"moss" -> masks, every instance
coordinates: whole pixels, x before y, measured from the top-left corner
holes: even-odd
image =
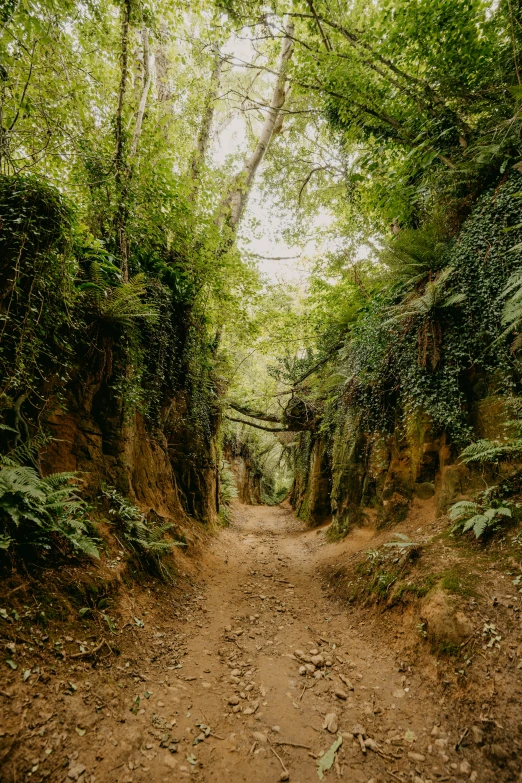
[[[434,574],[430,574],[419,582],[414,583],[408,582],[404,582],[399,585],[394,593],[394,602],[399,602],[405,599],[409,593],[417,598],[421,598],[427,595],[430,590],[434,587],[438,580]]]
[[[442,572],[438,576],[442,588],[448,592],[458,595],[467,596],[472,596],[476,595],[476,591],[474,587],[478,579],[478,575],[465,570],[463,567],[455,566]]]
[[[432,654],[440,656],[453,657],[457,657],[462,656],[462,651],[459,645],[451,642],[440,642],[442,643],[433,644],[431,648]]]

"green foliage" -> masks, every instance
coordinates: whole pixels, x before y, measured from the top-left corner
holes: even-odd
[[[509,279],[507,284],[502,294],[503,297],[509,297],[506,301],[502,315],[502,321],[506,328],[505,334],[509,334],[522,325],[522,270],[517,270]],[[513,351],[517,351],[522,345],[522,334],[517,334],[511,345]],[[519,245],[515,247],[519,250],[522,249]]]
[[[32,390],[56,372],[64,379],[70,371],[71,355],[70,331],[73,324],[70,312],[73,301],[71,282],[75,272],[75,264],[70,254],[70,241],[73,222],[73,210],[67,201],[54,187],[34,176],[9,177],[0,176],[0,317],[0,368],[1,392],[9,399]]]
[[[308,46],[298,49],[296,70],[302,90],[318,88],[327,119],[342,140],[349,163],[348,179],[351,195],[389,224],[394,220],[401,226],[417,227],[441,196],[461,205],[488,182],[492,183],[520,157],[520,121],[516,93],[510,89],[518,83],[517,70],[522,44],[522,32],[517,22],[520,10],[518,3],[500,2],[493,7],[484,0],[461,3],[450,0],[396,0],[375,4],[355,2],[334,10],[326,0],[317,0],[313,9],[322,21],[321,30],[309,19],[301,21],[295,35]],[[303,1],[301,10],[310,16],[309,6]],[[322,36],[326,35],[331,46],[324,46]]]
[[[467,533],[472,530],[476,539],[494,531],[500,526],[505,518],[511,518],[512,514],[511,509],[506,506],[488,506],[485,498],[477,502],[469,501],[460,501],[451,506],[449,513],[450,520],[454,523],[453,532]]]
[[[233,473],[230,468],[230,463],[222,459],[220,467],[219,489],[220,495],[220,503],[227,506],[230,505],[231,501],[237,498],[237,490]]]
[[[89,517],[86,504],[78,495],[79,483],[74,473],[58,473],[41,478],[33,468],[18,465],[0,467],[0,523],[2,527],[0,548],[5,550],[12,546],[17,552],[22,548],[33,547],[39,550],[53,550],[65,547],[92,557],[100,557],[93,535],[93,525]]]
[[[140,558],[144,560],[147,565],[152,566],[162,575],[169,574],[162,562],[163,556],[167,554],[176,546],[187,546],[184,542],[165,538],[165,534],[175,526],[171,523],[152,524],[135,504],[112,487],[104,485],[101,491],[101,496],[109,502],[109,514],[128,548]]]
[[[425,260],[420,279],[418,268],[413,268],[413,281],[409,283],[402,270],[399,277],[401,287],[378,290],[352,327],[346,341],[341,368],[346,380],[339,386],[345,403],[363,410],[370,428],[389,430],[396,425],[396,412],[403,416],[420,409],[430,414],[436,426],[444,429],[457,441],[468,440],[470,430],[466,413],[466,399],[472,392],[468,368],[473,367],[474,377],[498,377],[509,390],[513,371],[513,360],[502,336],[502,292],[511,273],[522,260],[520,251],[510,252],[521,230],[506,232],[505,228],[517,224],[517,208],[513,196],[520,186],[520,176],[516,174],[495,192],[489,191],[479,201],[473,213],[464,225],[458,240],[446,246],[444,253],[445,263],[443,271],[440,251],[434,255],[431,273]]]
[[[503,442],[495,442],[484,439],[479,440],[467,446],[460,454],[460,459],[466,464],[475,462],[482,463],[495,463],[504,460],[518,457],[522,452],[522,438],[516,438],[511,440],[506,440]]]

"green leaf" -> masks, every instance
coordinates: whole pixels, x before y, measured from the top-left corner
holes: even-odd
[[[463,527],[463,532],[466,532],[472,529],[476,525],[483,525],[485,529],[488,525],[490,521],[488,517],[482,514],[477,514],[467,520]]]
[[[18,668],[18,664],[17,664],[11,659],[7,659],[6,662],[9,667],[14,670],[15,670]]]
[[[320,780],[323,780],[325,771],[326,772],[333,766],[335,758],[335,754],[342,744],[343,740],[342,735],[339,734],[338,737],[324,754],[317,762],[317,773]]]

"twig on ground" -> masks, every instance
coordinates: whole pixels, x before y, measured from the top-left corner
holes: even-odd
[[[89,650],[82,652],[77,653],[70,655],[70,658],[74,659],[86,657],[90,657],[96,654],[106,645],[109,649],[111,653],[113,653],[112,649],[107,641],[104,639],[99,645]]]
[[[289,746],[297,748],[301,748],[306,749],[310,751],[311,747],[303,744],[291,742],[289,741],[273,741],[272,745],[273,744],[279,746]]]
[[[23,589],[23,588],[27,587],[27,584],[22,584],[12,590],[5,595],[4,598],[7,598],[19,590]]]
[[[458,751],[463,741],[469,732],[469,728],[465,728],[461,735],[459,740],[458,741],[455,746],[455,750],[457,750]]]
[[[282,767],[283,771],[287,773],[288,771],[283,761],[279,755],[275,750],[270,742],[269,742],[268,746],[273,753],[279,761]]]

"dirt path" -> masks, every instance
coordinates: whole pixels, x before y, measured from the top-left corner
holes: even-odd
[[[166,622],[154,635],[158,654],[121,662],[118,674],[105,675],[105,692],[101,686],[101,672],[74,676],[84,701],[77,701],[76,733],[69,728],[66,759],[53,751],[64,741],[58,726],[44,734],[31,774],[5,778],[11,780],[41,779],[50,780],[78,780],[82,783],[151,783],[189,778],[207,782],[244,781],[255,783],[288,780],[305,783],[318,780],[318,759],[337,739],[343,739],[327,779],[341,779],[354,783],[389,783],[393,781],[482,780],[469,750],[455,752],[458,737],[451,730],[451,717],[435,698],[431,685],[399,662],[385,640],[367,640],[347,610],[328,600],[317,569],[328,548],[321,533],[304,530],[289,511],[279,508],[237,506],[234,525],[219,534],[201,565],[202,587],[193,598],[185,622],[175,634]],[[368,547],[369,531],[357,531],[345,546]],[[46,753],[60,763],[55,769],[44,764]],[[308,667],[311,673],[299,674],[308,659]],[[298,660],[295,651],[302,651],[306,659]]]

